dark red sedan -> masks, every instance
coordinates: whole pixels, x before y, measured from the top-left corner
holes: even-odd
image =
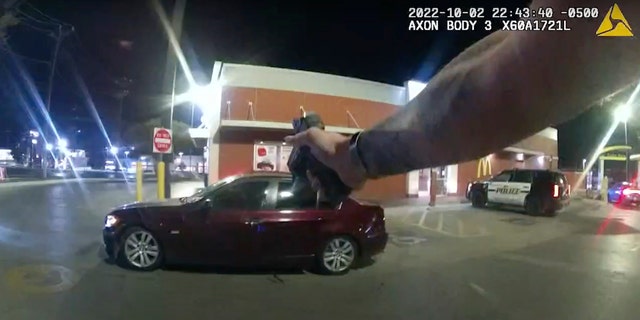
[[[384,210],[379,206],[360,203],[350,198],[336,207],[321,202],[317,203],[315,194],[303,196],[291,194],[292,180],[290,175],[277,173],[254,173],[229,177],[197,192],[193,196],[154,203],[133,203],[117,208],[106,216],[103,235],[107,253],[122,265],[133,269],[149,271],[160,267],[165,263],[205,264],[224,266],[286,266],[315,267],[318,271],[328,274],[345,274],[361,258],[381,253],[385,248],[388,238],[385,227]]]

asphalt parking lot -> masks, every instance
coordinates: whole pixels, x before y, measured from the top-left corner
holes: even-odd
[[[127,271],[106,263],[100,249],[102,218],[109,208],[132,199],[132,190],[122,184],[97,183],[30,185],[12,188],[0,188],[0,319],[176,319],[281,319],[285,318],[328,319],[636,319],[636,299],[640,291],[640,245],[638,213],[591,201],[575,201],[569,209],[555,218],[536,217],[500,210],[477,210],[463,204],[449,205],[430,210],[420,207],[388,208],[386,212],[390,240],[386,251],[371,264],[342,276],[328,277],[297,270],[226,270],[206,268],[174,268],[148,273]],[[182,192],[189,193],[194,186],[184,185]],[[145,190],[150,198],[153,194],[152,185]]]

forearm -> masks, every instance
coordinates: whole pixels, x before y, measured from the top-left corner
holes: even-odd
[[[510,32],[508,36],[465,58],[457,58],[431,81],[425,90],[400,111],[373,128],[362,133],[358,142],[358,150],[370,177],[376,177],[402,173],[421,168],[432,167],[476,159],[513,144],[549,126],[569,120],[582,112],[594,101],[637,79],[640,49],[636,41],[625,41],[597,38],[593,33],[599,23],[599,20],[574,22],[574,30],[569,32]],[[638,16],[638,4],[630,1],[624,4],[625,16]],[[602,16],[609,10],[593,1],[585,1],[599,8]]]
[[[465,50],[444,67],[421,93],[411,101],[400,111],[371,129],[362,133],[358,142],[358,148],[362,154],[362,159],[371,177],[389,175],[424,168],[434,161],[433,153],[425,150],[434,150],[435,144],[442,139],[429,132],[442,118],[451,104],[450,100],[460,97],[460,92],[464,83],[470,83],[468,79],[470,73],[476,66],[482,64],[487,58],[486,56],[508,37],[508,33],[499,31],[489,35]],[[436,107],[435,93],[441,96]]]

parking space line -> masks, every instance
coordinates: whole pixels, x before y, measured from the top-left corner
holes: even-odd
[[[500,259],[508,260],[542,267],[551,268],[561,269],[566,271],[575,272],[584,272],[587,271],[574,265],[569,263],[558,261],[542,259],[523,255],[513,254],[501,254],[497,256]]]

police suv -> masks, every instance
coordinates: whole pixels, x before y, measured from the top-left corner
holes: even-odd
[[[466,197],[470,200],[473,206],[478,208],[490,205],[499,205],[523,208],[528,214],[535,215],[555,216],[557,212],[569,205],[570,201],[570,186],[564,174],[555,171],[547,170],[519,169],[512,169],[503,171],[487,180],[473,182],[468,185]]]

